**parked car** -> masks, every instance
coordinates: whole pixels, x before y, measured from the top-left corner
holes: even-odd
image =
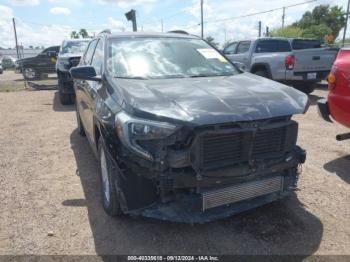
[[[56,70],[58,79],[59,91],[60,102],[64,105],[70,104],[74,103],[75,95],[74,93],[73,82],[69,72],[70,68],[78,65],[83,52],[84,52],[86,47],[90,40],[72,39],[70,40],[64,40],[60,48],[56,64]]]
[[[345,126],[350,128],[350,48],[343,48],[339,53],[330,73],[328,77],[328,81],[329,91],[328,99],[323,99],[318,102],[319,111],[322,117],[327,121],[332,122],[330,116],[336,121]],[[342,134],[337,136],[337,140],[341,141],[346,139],[350,139],[350,132],[346,134]]]
[[[309,105],[307,95],[291,87],[240,70],[206,42],[194,36],[174,33],[158,34],[130,33],[113,34],[103,33],[91,41],[79,65],[70,70],[74,82],[78,130],[81,135],[86,135],[94,153],[100,161],[102,202],[105,210],[110,216],[117,216],[123,213],[183,222],[204,222],[224,217],[274,201],[290,194],[296,188],[299,171],[298,166],[305,162],[305,151],[296,145],[298,129],[298,123],[292,119],[292,115],[305,113]]]
[[[254,40],[235,42],[228,45],[224,48],[223,52],[230,60],[246,70],[255,74],[291,85],[306,93],[313,93],[316,83],[326,78],[335,59],[338,49],[322,47],[320,41],[309,39],[270,38],[261,38]]]
[[[21,59],[16,62],[16,73],[22,73],[25,80],[38,80],[42,78],[43,74],[55,73],[56,71],[55,67],[56,63],[57,55],[59,51],[60,46],[53,46],[44,50],[36,56],[34,57],[25,58]]]
[[[0,74],[3,74],[3,70],[2,63],[0,60]]]
[[[11,69],[15,67],[16,58],[15,60],[14,58],[9,56],[5,56],[4,58],[3,56],[1,63],[2,61],[2,66],[4,70],[9,69]]]

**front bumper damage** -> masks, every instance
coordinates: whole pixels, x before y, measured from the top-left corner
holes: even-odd
[[[299,173],[299,166],[306,161],[306,152],[295,145],[297,133],[297,124],[291,120],[286,123],[273,123],[266,126],[259,126],[254,123],[239,128],[235,127],[223,130],[213,129],[196,132],[190,131],[193,138],[187,148],[182,145],[175,149],[172,144],[164,153],[164,144],[152,149],[163,153],[161,158],[157,157],[153,163],[142,159],[120,145],[113,145],[111,137],[108,142],[111,156],[114,160],[116,180],[116,186],[122,209],[125,214],[186,223],[203,223],[227,217],[271,202],[287,196],[296,189]],[[234,134],[230,139],[236,139],[243,148],[239,147],[240,155],[234,158],[222,159],[216,158],[216,154],[197,157],[203,153],[203,142],[208,136],[223,139],[229,135]],[[279,136],[283,149],[280,153],[265,151],[261,151],[263,147],[267,150],[276,146],[272,144],[261,144],[260,138],[274,144],[275,139],[269,140],[264,137],[273,133],[266,132],[270,127],[274,130],[285,129],[283,135]],[[223,144],[219,144],[221,148],[210,148],[211,152],[216,152],[220,156],[225,156],[227,147]],[[177,138],[183,140],[183,135],[177,134]],[[255,148],[253,148],[251,140],[255,142]],[[244,135],[236,137],[236,133]],[[233,143],[229,148],[237,146]],[[254,137],[249,137],[251,132]],[[232,165],[231,161],[236,161]]]

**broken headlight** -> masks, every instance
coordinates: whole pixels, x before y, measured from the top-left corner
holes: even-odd
[[[161,122],[150,120],[146,120],[132,117],[123,112],[116,115],[116,127],[118,136],[124,145],[138,154],[147,159],[153,160],[152,154],[147,151],[148,150],[143,148],[136,142],[143,140],[156,140],[163,139],[173,134],[176,130],[176,126],[165,122]]]

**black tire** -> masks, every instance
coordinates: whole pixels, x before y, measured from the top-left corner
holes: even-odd
[[[59,95],[60,101],[62,105],[69,105],[74,104],[74,95],[72,94],[63,94],[63,93],[59,91]]]
[[[64,94],[62,90],[64,89],[62,81],[60,76],[58,73],[58,81],[59,93],[60,101],[62,105],[69,105],[74,104],[75,99],[75,95],[73,94]]]
[[[77,125],[78,133],[82,136],[86,136],[85,129],[83,124],[81,120],[80,114],[77,105],[76,108],[76,113]]]
[[[101,192],[102,204],[105,211],[109,216],[116,217],[121,216],[122,212],[115,184],[116,180],[115,176],[117,172],[113,167],[105,146],[102,140],[103,139],[99,139],[98,145],[98,149],[100,164],[100,170]],[[107,183],[106,181],[107,178]]]
[[[311,94],[315,89],[315,85],[317,84],[313,83],[304,82],[300,83],[297,83],[293,84],[293,87],[300,91],[305,93],[306,94]]]
[[[30,67],[26,68],[23,68],[23,73],[22,71],[23,77],[24,79],[28,81],[39,80],[40,78],[40,74],[34,69]]]
[[[254,72],[252,72],[256,75],[266,78],[270,78],[268,73],[267,71],[263,69],[260,69],[258,70]]]

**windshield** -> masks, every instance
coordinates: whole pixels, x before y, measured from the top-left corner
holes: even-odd
[[[110,39],[107,64],[108,71],[117,77],[126,78],[160,78],[193,77],[233,75],[239,73],[237,69],[231,64],[218,52],[205,42],[199,39],[173,38],[124,38],[120,39]]]
[[[74,54],[78,53],[82,53],[84,52],[86,47],[89,42],[90,41],[65,41],[62,46],[61,50],[61,54],[71,53]]]

